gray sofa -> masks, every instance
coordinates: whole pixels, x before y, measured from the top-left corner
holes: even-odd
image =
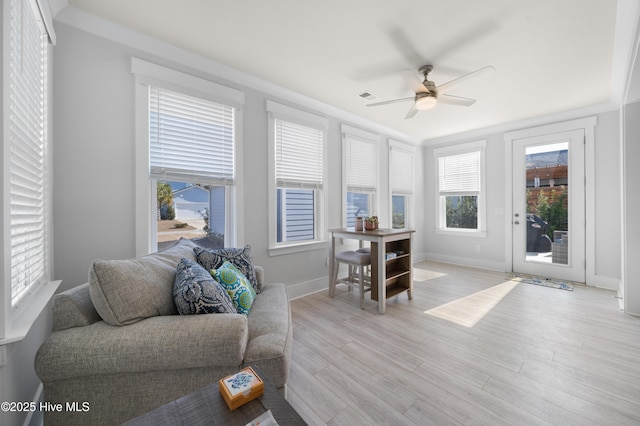
[[[285,396],[292,348],[292,328],[287,291],[284,284],[263,284],[263,268],[255,267],[259,292],[248,316],[233,313],[196,315],[178,315],[175,306],[170,307],[165,294],[171,291],[169,280],[180,259],[193,255],[192,243],[181,243],[163,252],[127,261],[115,261],[119,272],[139,271],[125,281],[122,274],[111,274],[112,287],[106,286],[103,272],[101,289],[93,265],[88,283],[56,295],[53,302],[53,334],[40,348],[36,356],[35,369],[43,384],[43,398],[46,402],[64,404],[61,412],[44,412],[45,425],[78,425],[119,424],[212,383],[248,365],[257,365]],[[78,411],[67,410],[67,403],[77,403]],[[163,298],[164,302],[154,305],[154,300]],[[141,284],[135,280],[142,276],[146,276]]]

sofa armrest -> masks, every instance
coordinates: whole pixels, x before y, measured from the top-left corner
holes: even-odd
[[[93,375],[164,370],[176,370],[200,367],[219,366],[241,366],[248,341],[248,322],[246,316],[239,314],[209,314],[205,315],[177,315],[152,317],[127,326],[112,326],[102,321],[83,327],[77,327],[55,332],[38,350],[35,362],[36,370],[42,381],[48,381]]]
[[[257,365],[278,388],[284,386],[288,380],[293,340],[291,315],[288,294],[285,285],[281,283],[265,284],[261,293],[256,299],[248,317],[249,325],[249,338],[244,359],[245,365]]]

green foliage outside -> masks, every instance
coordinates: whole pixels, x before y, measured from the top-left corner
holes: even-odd
[[[553,242],[554,231],[568,231],[568,210],[564,207],[565,201],[568,195],[566,187],[562,186],[559,194],[554,188],[551,192],[550,197],[546,196],[543,190],[539,192],[538,200],[535,206],[537,211],[537,215],[549,224],[548,231],[548,235]]]
[[[393,213],[392,216],[392,225],[393,229],[403,229],[405,226],[405,217],[403,213]]]
[[[446,228],[478,229],[477,214],[478,210],[477,205],[477,196],[446,196]]]
[[[171,186],[165,182],[157,182],[157,205],[160,212],[160,220],[171,220],[175,219],[175,210],[173,204],[173,195]]]

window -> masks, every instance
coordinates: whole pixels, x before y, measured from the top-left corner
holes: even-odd
[[[349,227],[355,227],[356,217],[362,217],[377,216],[378,190],[378,136],[343,124],[342,128],[343,136],[343,146],[344,200],[344,226]]]
[[[486,142],[482,141],[453,147],[442,148],[434,150],[436,159],[437,181],[437,227],[440,231],[465,232],[474,232],[480,235],[484,235],[484,149]]]
[[[139,150],[142,160],[137,166],[147,172],[141,176],[140,193],[148,192],[145,212],[148,234],[140,236],[140,253],[159,250],[171,245],[179,238],[197,239],[199,245],[211,248],[235,245],[237,236],[234,218],[238,216],[237,185],[239,107],[244,99],[241,93],[209,82],[135,59],[132,64],[140,83],[136,91],[137,107],[141,116]],[[168,81],[154,78],[162,69],[164,77],[174,77]]]
[[[325,139],[326,119],[306,113],[269,101],[266,108],[269,113],[269,160],[270,185],[270,254],[279,254],[289,252],[286,248],[304,249],[313,247],[315,243],[324,241],[322,229],[324,199]]]
[[[7,78],[3,79],[3,92],[5,96],[4,111],[1,174],[2,212],[0,216],[7,218],[2,224],[3,233],[9,237],[0,250],[3,254],[2,272],[3,280],[9,288],[2,292],[2,309],[5,314],[0,318],[0,336],[5,342],[19,340],[24,337],[59,283],[47,286],[51,279],[51,233],[50,228],[51,206],[51,178],[50,174],[51,156],[49,144],[50,87],[49,66],[50,62],[49,41],[56,37],[46,31],[51,22],[41,15],[40,7],[35,0],[13,0],[3,3],[2,19],[8,30],[7,51],[5,55]]]
[[[392,228],[397,229],[405,229],[413,227],[413,207],[414,185],[414,150],[413,146],[394,141],[389,141],[389,177],[391,197],[391,208]]]

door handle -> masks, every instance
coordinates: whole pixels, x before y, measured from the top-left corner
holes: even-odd
[[[519,224],[519,221],[514,221],[514,224],[517,225]]]

